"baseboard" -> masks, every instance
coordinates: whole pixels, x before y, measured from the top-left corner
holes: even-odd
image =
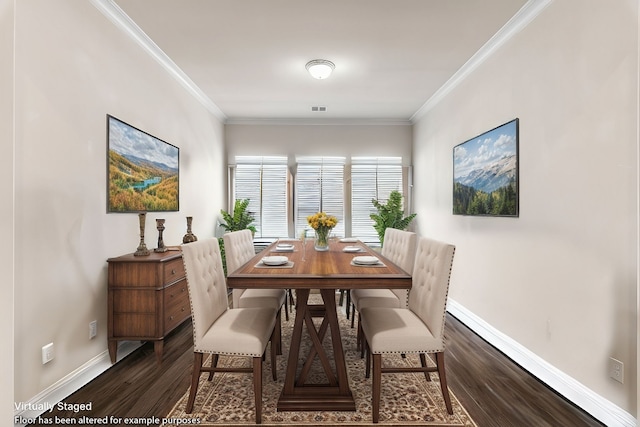
[[[101,353],[77,369],[55,383],[35,396],[27,402],[21,402],[24,409],[14,409],[14,427],[22,427],[31,423],[47,410],[45,409],[40,409],[54,406],[73,393],[94,379],[112,366],[108,350]],[[119,345],[117,356],[118,360],[120,360],[140,347],[142,344],[138,342],[125,341]]]
[[[449,298],[447,311],[488,342],[510,358],[516,363],[571,402],[582,409],[601,422],[608,426],[633,427],[637,425],[636,420],[632,415],[553,366],[512,339],[500,332],[460,304]]]

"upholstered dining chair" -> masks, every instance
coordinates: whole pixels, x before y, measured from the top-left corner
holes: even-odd
[[[373,362],[372,397],[372,416],[374,424],[379,421],[381,389],[381,373],[424,372],[426,379],[430,380],[429,372],[438,372],[442,392],[448,414],[453,413],[446,381],[444,355],[445,345],[444,332],[447,297],[455,248],[453,245],[422,237],[418,242],[412,278],[412,285],[407,308],[365,307],[360,311],[363,332],[367,351],[366,368],[366,376],[369,377],[372,357]],[[388,366],[382,367],[382,356],[390,354],[412,354],[420,354],[421,366],[392,367]],[[426,354],[435,354],[436,367],[427,366]]]
[[[182,246],[183,259],[192,313],[194,348],[194,359],[190,392],[186,408],[186,413],[192,413],[201,372],[210,372],[209,381],[215,372],[244,372],[253,373],[253,380],[255,399],[255,412],[256,424],[261,423],[262,405],[262,362],[268,342],[271,340],[271,364],[274,380],[276,380],[276,352],[274,342],[277,310],[271,307],[236,309],[228,309],[228,295],[218,241],[213,238],[190,243]],[[252,358],[252,367],[218,367],[219,355],[247,356]],[[212,360],[211,367],[203,367],[203,358],[204,354],[211,354]]]
[[[281,318],[282,308],[287,300],[287,294],[285,289],[234,289],[232,291],[232,303],[234,308],[267,307],[273,308],[277,310],[276,339],[277,353],[282,355],[281,332]],[[246,229],[244,230],[231,232],[223,234],[227,271],[230,273],[242,266],[256,254],[253,242],[253,236],[250,230]],[[288,309],[285,309],[286,316],[288,319]]]
[[[362,308],[367,307],[407,308],[409,289],[352,289],[350,292],[352,305],[351,326],[354,327],[355,310],[359,313]],[[412,272],[414,264],[416,243],[417,237],[414,232],[404,231],[392,228],[386,228],[384,238],[384,244],[380,253],[407,272]],[[360,314],[358,314],[357,345],[360,348],[362,357],[364,354],[364,347],[362,344],[362,331]]]

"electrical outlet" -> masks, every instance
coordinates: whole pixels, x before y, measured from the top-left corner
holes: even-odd
[[[42,347],[42,363],[43,365],[51,361],[54,357],[54,343],[50,343]]]
[[[609,373],[610,377],[621,383],[624,383],[624,364],[620,361],[610,357],[609,364]]]
[[[95,321],[90,322],[89,327],[89,339],[93,339],[97,334],[97,320],[93,320]]]

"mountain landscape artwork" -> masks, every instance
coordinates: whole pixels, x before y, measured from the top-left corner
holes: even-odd
[[[518,216],[518,134],[519,120],[515,119],[454,147],[453,158],[453,213],[461,215],[509,216]]]
[[[179,148],[157,138],[111,116],[107,116],[108,124],[108,212],[148,212],[179,211]]]

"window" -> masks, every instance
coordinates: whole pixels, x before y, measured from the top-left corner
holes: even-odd
[[[255,237],[260,238],[271,238],[286,237],[288,233],[288,209],[287,180],[288,176],[287,157],[283,156],[255,157],[249,156],[238,156],[236,160],[236,165],[231,167],[232,171],[230,175],[233,180],[234,197],[229,198],[233,201],[237,199],[250,199],[248,210],[255,216],[255,224],[257,231]]]
[[[309,228],[307,221],[307,217],[319,211],[323,211],[338,218],[338,224],[334,229],[332,234],[343,237],[345,232],[344,197],[344,171],[345,159],[341,157],[298,157],[295,181],[296,194],[295,235],[299,236],[301,231]]]
[[[339,222],[333,233],[336,237],[353,236],[370,243],[378,243],[378,237],[369,214],[376,212],[370,200],[386,201],[391,190],[399,190],[404,196],[405,207],[411,206],[407,196],[410,169],[402,166],[402,157],[352,157],[349,162],[343,157],[296,156],[295,188],[290,185],[287,156],[237,156],[235,165],[230,165],[230,202],[232,207],[236,199],[250,199],[249,211],[255,216],[256,238],[267,242],[276,238],[299,237],[301,230],[310,229],[306,218],[320,210],[337,217]]]
[[[351,171],[351,215],[352,235],[364,241],[378,241],[378,237],[369,214],[377,213],[371,201],[375,199],[382,201],[386,201],[391,191],[396,190],[403,193],[403,176],[402,159],[398,157],[386,157],[382,158],[370,157],[353,157]]]

